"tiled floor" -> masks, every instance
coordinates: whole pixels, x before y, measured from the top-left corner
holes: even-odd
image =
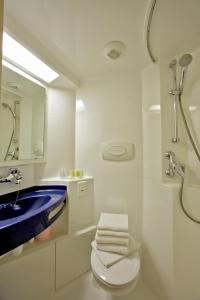
[[[132,293],[126,296],[113,296],[102,290],[93,278],[91,272],[84,274],[84,276],[80,277],[57,292],[55,297],[50,300],[108,300],[159,300],[148,288],[144,283],[140,280]]]

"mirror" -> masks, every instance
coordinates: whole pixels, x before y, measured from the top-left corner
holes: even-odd
[[[1,101],[0,102],[0,161],[21,160],[36,160],[44,158],[44,139],[45,117],[45,112],[46,92],[45,88],[26,78],[7,67],[3,65],[2,70]]]

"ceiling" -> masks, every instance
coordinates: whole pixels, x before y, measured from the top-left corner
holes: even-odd
[[[152,26],[152,36],[151,40],[152,46],[153,51],[158,58],[171,58],[178,55],[189,52],[193,52],[195,50],[200,47],[200,0],[157,0],[157,3],[153,19]]]
[[[138,70],[147,65],[150,61],[145,48],[144,37],[144,32],[145,16],[151,1],[146,0],[39,0],[5,0],[5,24],[8,30],[22,40],[26,39],[26,43],[30,44],[30,48],[37,48],[41,55],[50,63],[57,62],[57,66],[66,74],[77,80],[132,70]],[[152,23],[151,39],[152,49],[157,59],[164,57],[171,57],[184,52],[194,51],[200,44],[200,0],[157,0],[156,7]],[[126,52],[116,61],[110,61],[104,57],[103,53],[104,45],[112,40],[119,40],[126,44]]]

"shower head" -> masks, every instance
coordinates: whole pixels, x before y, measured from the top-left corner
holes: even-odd
[[[10,106],[10,105],[4,102],[2,102],[2,106],[5,108],[8,108],[12,115],[14,119],[16,118],[16,114],[15,113]]]
[[[2,105],[3,107],[8,108],[9,106],[7,103],[3,102]]]
[[[183,54],[179,60],[179,64],[182,68],[181,75],[180,79],[179,88],[182,92],[183,89],[185,76],[187,69],[188,65],[192,62],[192,55],[190,54],[184,54],[184,56]]]
[[[179,65],[184,68],[186,67],[191,63],[192,59],[192,55],[190,54],[184,54],[184,56],[183,54],[179,60]]]

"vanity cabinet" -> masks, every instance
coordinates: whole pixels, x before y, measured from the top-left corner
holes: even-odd
[[[90,270],[91,244],[95,227],[93,219],[93,212],[94,198],[93,191],[94,189],[92,177],[86,177],[79,180],[66,179],[59,181],[45,180],[41,181],[41,185],[67,185],[68,195],[68,203],[67,208],[62,215],[56,222],[56,227],[51,226],[52,234],[57,234],[54,239],[47,241],[46,245],[42,243],[35,241],[35,248],[26,248],[27,252],[23,251],[20,257],[6,261],[0,260],[0,300],[35,300],[54,299],[59,289],[63,287],[81,275]]]
[[[84,232],[86,233],[81,233],[74,236],[70,238],[66,237],[56,242],[56,290],[62,287],[76,278],[81,275],[88,271],[90,268],[91,241],[91,232]]]
[[[55,243],[52,244],[26,255],[20,257],[13,261],[7,263],[0,266],[0,299],[21,300],[42,300],[50,298],[54,294],[55,290]]]
[[[65,286],[65,285],[86,272],[90,269],[91,237],[91,232],[84,232],[70,237],[66,236],[36,251],[32,251],[21,256],[16,259],[0,265],[0,299],[3,300],[35,300],[54,299],[57,290]]]

